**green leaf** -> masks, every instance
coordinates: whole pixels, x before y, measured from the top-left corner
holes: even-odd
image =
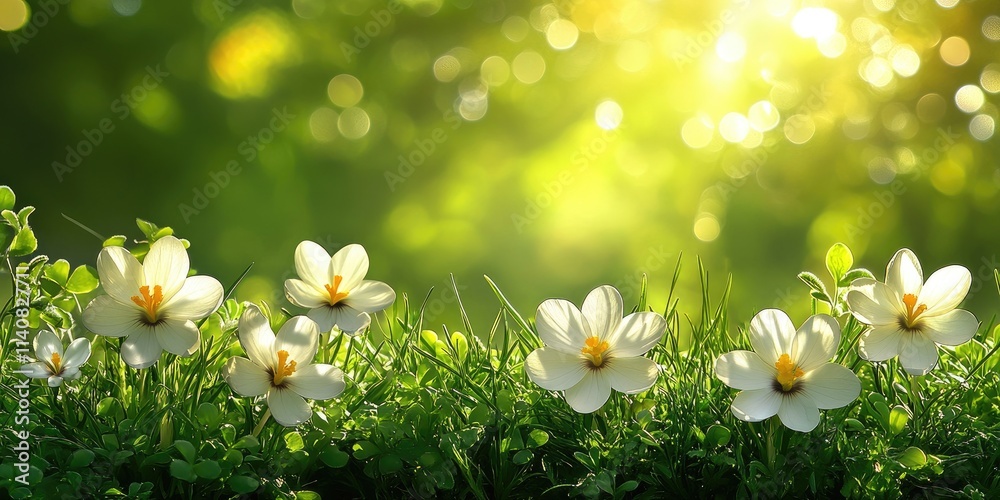
[[[813,290],[822,294],[828,296],[825,286],[819,278],[813,274],[809,272],[802,272],[798,274],[798,278],[802,281]]]
[[[6,185],[2,185],[0,188],[0,210],[11,210],[14,208],[16,199],[15,193],[13,191],[10,187]]]
[[[180,460],[174,459],[169,468],[171,476],[178,479],[189,482],[193,482],[197,480],[197,476],[194,471],[194,467],[190,463]]]
[[[16,213],[8,209],[0,211],[0,216],[2,216],[6,221],[15,231],[21,229],[21,225]]]
[[[217,407],[213,404],[205,402],[198,406],[195,413],[196,418],[202,425],[211,426],[218,420],[220,412]]]
[[[460,332],[454,332],[451,336],[451,342],[456,352],[459,361],[464,363],[468,354],[469,346],[467,338]]]
[[[403,462],[398,456],[392,455],[385,455],[380,458],[379,463],[379,471],[383,474],[389,474],[397,472],[403,468]]]
[[[116,235],[106,239],[103,243],[103,247],[122,247],[127,240],[127,237],[123,235]]]
[[[136,223],[141,232],[146,236],[148,240],[153,241],[154,239],[154,235],[159,231],[159,227],[152,223],[144,220],[140,218],[136,218]]]
[[[234,449],[247,449],[252,452],[255,452],[259,449],[260,445],[259,441],[254,436],[248,435],[240,438],[233,446]]]
[[[532,442],[528,446],[535,447],[539,447],[545,444],[549,441],[549,435],[546,431],[539,429],[534,429],[529,434],[529,438]]]
[[[889,421],[889,429],[892,434],[896,435],[903,431],[909,419],[909,411],[904,407],[900,405],[895,405],[890,412]]]
[[[865,429],[864,424],[860,421],[856,419],[852,418],[847,418],[844,422],[846,430],[853,431],[860,431]]]
[[[326,465],[332,468],[341,468],[347,465],[351,456],[334,446],[329,446],[319,453],[319,457]]]
[[[197,476],[206,479],[214,479],[219,477],[222,472],[221,468],[218,462],[214,460],[204,460],[194,465],[193,470]]]
[[[8,249],[9,255],[14,256],[24,256],[33,253],[37,248],[37,241],[32,229],[29,227],[22,227],[15,236]]]
[[[378,447],[373,443],[369,441],[359,441],[353,445],[354,454],[353,454],[355,459],[360,460],[365,460],[379,453],[380,451]]]
[[[79,468],[89,466],[94,461],[95,455],[93,451],[85,449],[80,449],[71,454],[68,461],[68,466],[71,468]]]
[[[515,465],[524,465],[530,462],[534,458],[534,454],[531,450],[525,449],[517,452],[514,456],[512,460]]]
[[[304,447],[304,443],[301,435],[297,432],[293,431],[294,432],[290,432],[284,436],[284,440],[289,451],[293,451],[292,452],[300,450]]]
[[[323,497],[317,493],[312,491],[304,490],[302,491],[295,492],[295,500],[319,500]]]
[[[254,478],[246,476],[232,476],[227,482],[227,483],[233,491],[239,494],[250,494],[257,490],[260,485],[260,482]]]
[[[76,268],[66,283],[65,287],[68,292],[75,294],[86,294],[96,289],[100,284],[97,271],[95,268],[88,265],[83,265]]]
[[[188,462],[193,463],[196,458],[196,450],[194,446],[189,442],[185,440],[177,440],[172,444]]]
[[[875,279],[874,275],[866,269],[862,268],[857,268],[849,271],[840,279],[838,285],[842,287],[849,287],[856,279]]]
[[[839,282],[846,272],[850,269],[854,262],[853,255],[848,247],[842,243],[837,242],[829,249],[826,255],[826,266],[835,282]]]
[[[627,481],[618,487],[618,491],[631,492],[638,488],[639,484],[637,480],[631,480]]]
[[[17,217],[22,227],[28,226],[28,217],[35,211],[35,207],[31,206],[24,207],[17,213]]]
[[[63,259],[60,259],[55,262],[45,267],[44,273],[46,277],[64,287],[68,279],[70,270],[70,266],[69,262]]]
[[[723,425],[712,425],[707,429],[705,436],[705,444],[709,447],[725,446],[730,441],[731,435],[731,431]]]
[[[908,468],[915,469],[924,466],[927,462],[927,455],[919,448],[910,446],[902,453],[898,459],[899,463]]]

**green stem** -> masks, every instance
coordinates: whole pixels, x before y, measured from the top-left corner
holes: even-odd
[[[769,418],[770,422],[767,438],[767,463],[772,475],[775,471],[777,451],[776,438],[777,440],[780,424],[779,420],[776,416]]]
[[[921,411],[921,401],[919,389],[919,381],[917,376],[910,375],[909,378],[910,392],[909,396],[913,415],[914,432],[915,436],[919,436],[920,430],[920,421],[919,419]]]
[[[269,407],[263,415],[254,430],[252,436],[256,438],[260,433],[268,419],[270,418],[271,414]]]

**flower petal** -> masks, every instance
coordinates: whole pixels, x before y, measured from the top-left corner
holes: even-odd
[[[340,395],[346,387],[343,373],[340,369],[328,364],[310,364],[295,371],[292,375],[284,379],[284,385],[302,397],[317,400],[326,400]]]
[[[328,272],[331,260],[330,254],[321,246],[314,242],[306,240],[302,242],[296,247],[294,261],[297,274],[301,280],[319,290],[323,290],[324,285],[331,283],[331,277]]]
[[[818,407],[814,401],[806,394],[801,393],[782,398],[780,407],[778,411],[778,415],[782,423],[790,429],[801,432],[810,432],[818,425],[820,416]]]
[[[67,371],[73,368],[78,368],[86,363],[91,355],[91,341],[81,336],[70,343],[66,350],[62,360],[62,365]]]
[[[608,337],[609,347],[608,356],[621,357],[631,357],[644,355],[661,340],[666,328],[666,321],[659,313],[649,312],[636,312],[625,317],[615,331]]]
[[[145,279],[142,284],[151,286],[160,285],[165,302],[169,302],[176,293],[182,289],[190,267],[188,255],[182,243],[175,236],[165,236],[152,244],[146,256],[142,266]]]
[[[791,354],[792,341],[796,334],[796,328],[786,313],[777,309],[765,309],[758,313],[751,322],[749,330],[749,337],[754,350],[767,365],[773,365],[782,354]]]
[[[928,373],[937,365],[939,358],[936,344],[928,336],[921,333],[903,333],[900,344],[899,360],[905,371],[912,375],[924,375]]]
[[[314,360],[318,347],[319,332],[316,323],[305,316],[296,316],[287,320],[279,330],[275,337],[273,351],[276,353],[283,350],[289,353],[288,359],[296,362],[300,368],[309,364]]]
[[[274,419],[280,424],[286,427],[293,427],[309,420],[312,415],[312,410],[303,398],[288,388],[284,388],[272,387],[267,393],[267,398],[268,406]]]
[[[855,400],[860,394],[861,386],[860,381],[855,373],[849,369],[841,365],[833,363],[826,363],[807,374],[801,385],[803,392],[810,397],[819,409],[830,409],[843,407]]]
[[[782,395],[771,388],[762,389],[746,390],[739,393],[734,399],[731,405],[731,412],[740,420],[751,422],[757,422],[773,416],[777,413],[781,404]]]
[[[966,310],[956,309],[950,312],[940,316],[923,318],[921,322],[921,329],[930,339],[939,344],[952,346],[956,346],[969,341],[975,336],[979,327],[979,323],[974,314]]]
[[[53,353],[58,354],[61,359],[63,356],[63,347],[59,338],[53,332],[46,330],[40,330],[36,335],[33,341],[33,345],[36,357],[40,361],[47,363],[51,363]]]
[[[191,320],[197,320],[205,317],[216,311],[222,303],[224,289],[218,280],[210,276],[193,276],[185,280],[180,290],[161,306],[162,316],[170,319]]]
[[[568,354],[550,347],[543,347],[533,351],[525,358],[524,365],[525,372],[532,381],[544,389],[554,391],[562,391],[567,390],[579,383],[588,371],[587,362],[579,355]]]
[[[146,368],[154,364],[159,359],[163,349],[157,339],[157,335],[151,327],[142,327],[126,338],[121,347],[121,357],[128,365],[134,368],[141,369]]]
[[[861,339],[859,345],[859,353],[861,357],[867,360],[877,362],[885,361],[899,354],[900,345],[902,337],[906,333],[894,324],[876,326],[864,334]]]
[[[74,380],[79,379],[82,375],[79,368],[73,367],[68,367],[64,369],[64,370],[61,376],[64,381],[69,380]]]
[[[313,286],[304,281],[297,279],[289,279],[285,281],[285,294],[287,299],[292,303],[300,307],[309,308],[314,308],[329,304],[329,296]]]
[[[826,314],[818,314],[808,318],[805,322],[797,331],[792,343],[790,357],[798,367],[805,371],[814,369],[829,361],[836,353],[839,346],[841,335],[839,323],[832,317]]]
[[[328,332],[335,326],[345,333],[353,334],[369,326],[371,321],[369,314],[352,308],[339,302],[336,306],[321,306],[313,309],[308,312],[307,316],[317,323],[320,332]]]
[[[271,388],[272,376],[266,369],[246,358],[240,357],[233,357],[228,360],[222,371],[222,375],[236,393],[242,396],[249,397],[259,396],[265,393]]]
[[[885,283],[897,294],[900,299],[906,294],[912,294],[919,297],[923,282],[923,276],[921,267],[919,261],[915,255],[911,250],[904,248],[896,252],[890,261],[887,267]]]
[[[49,387],[60,387],[63,381],[63,377],[62,377],[54,375],[48,378],[47,382]]]
[[[195,323],[189,320],[165,319],[156,324],[153,328],[157,341],[164,350],[173,354],[184,357],[190,356],[200,348],[200,333]]]
[[[575,305],[565,299],[548,299],[541,303],[536,312],[536,326],[540,338],[545,345],[569,354],[578,354],[585,345],[585,340],[591,336],[589,324]]]
[[[126,336],[140,328],[143,314],[137,306],[124,304],[108,295],[102,295],[93,299],[83,311],[82,320],[87,329],[102,336],[117,337]]]
[[[878,282],[874,282],[869,286],[858,288],[853,287],[846,297],[850,309],[853,314],[860,322],[870,325],[875,325],[895,323],[905,314],[900,300],[888,285]]]
[[[101,250],[97,260],[97,264],[100,282],[106,292],[116,300],[127,303],[131,301],[131,297],[137,294],[139,288],[143,282],[144,278],[142,265],[138,261],[130,252],[122,247],[106,247]]]
[[[588,370],[579,383],[564,392],[568,404],[579,413],[591,413],[602,407],[606,403],[610,396],[611,390],[611,382],[609,377],[604,373],[604,370]]]
[[[751,351],[740,350],[727,353],[720,356],[716,362],[715,369],[716,375],[723,383],[735,389],[746,390],[753,390],[771,388],[775,382],[777,373],[774,365],[768,365],[755,353]]]
[[[344,247],[334,254],[332,258],[329,262],[329,275],[331,280],[334,275],[340,275],[343,279],[339,290],[352,292],[364,279],[369,269],[369,259],[366,251],[362,245],[356,244],[351,244]]]
[[[965,298],[971,285],[972,277],[968,269],[959,265],[951,265],[938,270],[930,276],[920,292],[917,303],[926,305],[928,309],[924,312],[923,317],[936,316],[947,313],[955,309]]]
[[[393,289],[385,283],[377,281],[364,280],[357,287],[351,290],[347,298],[343,299],[344,304],[356,310],[371,313],[377,312],[385,309],[395,301],[396,295]]]
[[[606,340],[615,333],[622,320],[623,312],[623,301],[619,293],[613,286],[605,285],[596,288],[588,294],[581,309],[583,318],[589,322],[591,334]]]
[[[607,372],[607,376],[610,380],[611,386],[614,390],[628,394],[635,394],[649,389],[656,381],[659,371],[656,363],[645,357],[610,358],[600,370]]]
[[[275,336],[269,324],[267,319],[256,305],[248,305],[240,317],[238,327],[240,343],[248,355],[250,360],[263,367],[271,367],[276,353],[274,348]]]
[[[21,365],[18,371],[18,373],[22,374],[30,378],[49,378],[52,374],[48,365],[43,362],[39,361]]]

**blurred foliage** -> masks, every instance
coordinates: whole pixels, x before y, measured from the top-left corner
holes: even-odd
[[[1000,78],[1000,19],[995,2],[946,0],[663,2],[632,0],[562,0],[552,3],[466,0],[320,1],[197,0],[193,3],[96,0],[0,0],[0,27],[7,42],[0,50],[3,178],[27,204],[46,207],[31,221],[45,252],[92,265],[102,242],[59,215],[64,213],[105,237],[128,231],[136,216],[178,228],[193,241],[192,263],[228,283],[255,261],[236,298],[281,301],[281,280],[292,276],[292,249],[305,238],[333,249],[352,242],[364,243],[372,258],[371,276],[421,300],[429,287],[428,324],[458,323],[447,273],[453,273],[475,321],[488,323],[495,306],[481,275],[489,273],[524,311],[552,295],[578,300],[597,283],[612,283],[635,301],[642,272],[650,275],[650,304],[662,305],[678,254],[700,255],[715,280],[735,272],[730,307],[743,320],[762,307],[779,306],[804,317],[809,302],[794,291],[797,270],[822,268],[825,251],[836,241],[848,242],[859,262],[882,276],[881,266],[898,247],[913,247],[930,269],[961,262],[976,276],[970,308],[984,317],[992,268],[996,268],[999,234],[983,224],[997,217],[1000,176],[995,129]],[[685,273],[677,294],[698,296],[699,276]]]

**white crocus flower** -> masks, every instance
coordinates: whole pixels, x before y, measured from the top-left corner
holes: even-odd
[[[546,390],[563,391],[568,404],[579,413],[591,413],[603,406],[609,398],[612,389],[629,394],[639,393],[650,388],[656,380],[658,369],[656,363],[643,356],[661,339],[666,327],[665,318],[653,312],[636,312],[623,318],[623,301],[618,291],[613,286],[603,285],[590,292],[584,302],[582,311],[569,301],[558,299],[545,300],[537,309],[536,324],[539,336],[545,345],[529,354],[524,363],[526,373],[532,381]]]
[[[295,268],[300,279],[288,279],[285,283],[286,298],[295,305],[310,309],[308,316],[318,324],[321,332],[328,332],[334,327],[349,333],[360,331],[370,324],[370,314],[385,309],[395,301],[395,291],[385,283],[378,281],[364,280],[369,268],[369,258],[363,246],[356,244],[347,245],[331,257],[323,247],[311,241],[303,241],[297,247],[295,253]]]
[[[189,269],[189,258],[181,241],[171,235],[153,242],[142,264],[127,250],[121,247],[107,247],[102,249],[97,262],[101,283],[107,295],[96,297],[83,312],[83,323],[90,330],[98,334],[111,337],[127,337],[121,345],[121,355],[125,362],[135,368],[146,368],[155,363],[164,350],[179,356],[189,356],[199,349],[200,333],[194,321],[207,317],[220,306],[223,298],[223,287],[216,279],[208,276],[187,277]]]
[[[858,377],[848,368],[828,361],[836,354],[841,337],[839,325],[834,318],[824,314],[811,316],[797,331],[785,312],[775,309],[768,309],[756,314],[750,325],[749,336],[754,351],[733,351],[718,357],[715,368],[717,377],[728,386],[741,390],[732,403],[731,410],[738,419],[751,422],[761,421],[777,414],[785,427],[802,432],[809,432],[817,426],[819,421],[819,409],[831,409],[845,406],[859,396],[861,387]]]
[[[904,248],[898,251],[888,264],[884,283],[869,279],[860,279],[853,282],[847,300],[852,313],[861,322],[871,326],[859,343],[859,354],[871,361],[884,361],[898,355],[901,365],[910,375],[923,375],[931,371],[938,362],[937,344],[955,346],[969,341],[977,332],[980,323],[971,312],[956,308],[968,294],[972,278],[969,270],[959,265],[947,266],[935,272],[924,282],[920,263],[912,251]]]
[[[304,399],[326,400],[341,394],[346,387],[343,371],[329,364],[312,364],[318,349],[319,330],[315,322],[304,316],[292,317],[274,334],[267,320],[257,306],[251,305],[242,314],[239,321],[239,340],[249,358],[237,357],[231,358],[223,369],[223,375],[234,391],[242,396],[254,397],[266,394],[267,405],[276,421],[286,427],[295,426],[311,419],[312,411]]]
[[[59,387],[64,380],[75,380],[81,377],[80,367],[86,363],[91,354],[91,345],[89,340],[85,338],[78,338],[69,344],[65,351],[59,338],[53,333],[46,330],[38,331],[33,343],[36,357],[39,361],[23,365],[19,372],[31,378],[47,378],[49,387]]]

